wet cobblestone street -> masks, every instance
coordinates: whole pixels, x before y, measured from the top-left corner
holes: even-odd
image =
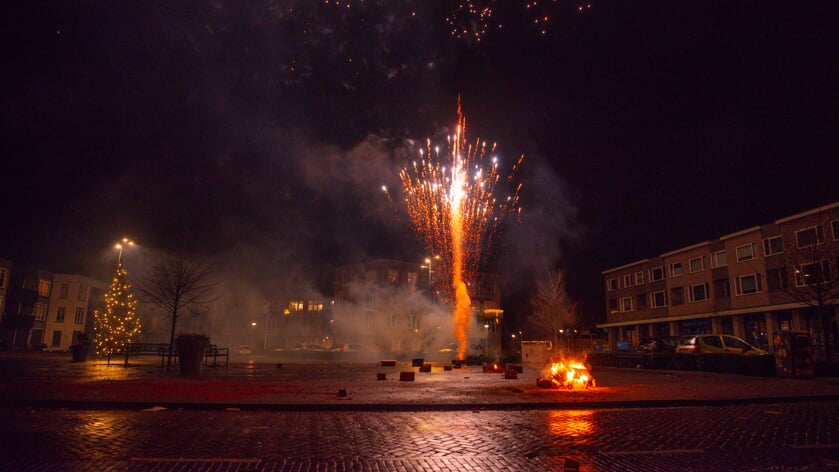
[[[420,412],[348,412],[204,411],[182,410],[138,411],[0,410],[0,419],[7,430],[17,432],[3,440],[1,469],[12,471],[64,470],[71,471],[130,470],[143,471],[223,470],[240,471],[311,470],[407,471],[416,470],[573,470],[574,461],[579,462],[579,470],[710,471],[739,470],[818,470],[839,471],[839,402],[805,402],[784,404],[590,410],[487,410]]]

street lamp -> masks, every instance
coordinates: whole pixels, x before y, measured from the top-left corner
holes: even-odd
[[[486,331],[485,346],[485,352],[487,355],[489,354],[488,343],[489,323],[485,324],[484,323],[485,333]]]
[[[425,258],[424,262],[428,265],[421,265],[420,268],[427,268],[428,270],[428,281],[429,287],[432,286],[432,264],[433,260],[440,260],[440,257],[441,256],[437,255],[432,257],[426,258]]]
[[[135,243],[127,238],[123,238],[120,242],[115,245],[115,249],[118,249],[118,265],[121,265],[121,259],[124,247],[127,246],[133,246]]]
[[[251,327],[253,328],[252,332],[251,347],[251,353],[252,355],[255,349],[255,329],[257,325],[257,323],[255,322],[251,322]]]

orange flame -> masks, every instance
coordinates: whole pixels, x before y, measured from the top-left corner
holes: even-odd
[[[541,386],[548,386],[555,388],[582,389],[595,386],[595,380],[588,368],[583,362],[576,360],[562,361],[552,363],[549,368],[549,372],[546,378],[540,378],[537,384]]]

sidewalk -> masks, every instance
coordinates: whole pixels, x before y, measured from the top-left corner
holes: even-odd
[[[199,375],[187,376],[163,369],[157,356],[131,358],[129,367],[97,359],[73,364],[69,354],[27,353],[0,353],[0,407],[66,408],[73,409],[142,409],[159,407],[175,409],[366,410],[401,410],[536,409],[584,409],[789,402],[794,401],[839,401],[839,378],[794,379],[757,377],[701,372],[606,368],[595,369],[596,386],[585,390],[555,390],[536,387],[536,378],[542,375],[541,369],[527,368],[514,379],[505,379],[501,373],[483,373],[479,365],[445,371],[442,363],[432,363],[432,372],[424,373],[409,363],[399,363],[394,367],[383,367],[377,362],[339,363],[288,363],[278,359],[234,358],[229,366],[205,367]],[[415,381],[400,381],[400,372],[415,372]],[[385,380],[376,380],[383,373]]]

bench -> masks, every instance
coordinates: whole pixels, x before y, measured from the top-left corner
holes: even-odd
[[[114,350],[109,350],[107,353],[107,364],[110,365],[112,355],[116,354],[124,356],[124,365],[128,366],[128,360],[130,356],[149,355],[157,355],[161,357],[161,366],[163,366],[163,362],[168,353],[169,344],[161,343],[129,343],[121,348]],[[173,350],[173,356],[178,355]]]
[[[220,348],[214,344],[210,344],[207,349],[205,355],[204,364],[213,367],[217,366],[217,361],[219,357],[223,357],[225,361],[225,366],[229,365],[229,348]],[[213,360],[212,365],[208,364],[211,357]]]
[[[166,360],[169,356],[169,351],[170,345],[167,343],[128,343],[122,348],[115,351],[108,351],[107,357],[109,366],[112,354],[118,354],[124,356],[124,365],[127,366],[129,357],[133,356],[148,355],[156,355],[160,357],[161,361],[161,367],[164,367]],[[210,344],[205,353],[204,364],[213,367],[217,366],[219,358],[224,358],[225,366],[229,363],[229,348],[220,348],[214,344]],[[171,351],[171,355],[177,365],[178,355],[177,350],[173,347]],[[208,363],[212,357],[212,364]]]

